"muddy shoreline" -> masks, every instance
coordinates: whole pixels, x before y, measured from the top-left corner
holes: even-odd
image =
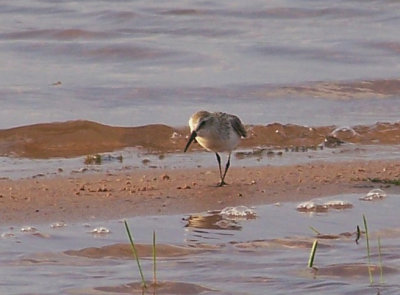
[[[126,148],[139,148],[150,152],[161,153],[171,153],[182,152],[187,140],[189,132],[189,127],[175,127],[159,124],[131,127],[125,127],[111,126],[84,120],[37,124],[0,130],[0,157],[10,157],[38,159],[47,159],[57,157],[68,158],[92,154],[117,151]],[[279,149],[306,148],[335,147],[343,142],[364,145],[396,145],[400,143],[400,123],[385,123],[379,122],[372,125],[342,126],[305,126],[290,124],[273,123],[266,125],[246,125],[248,136],[242,140],[239,148],[252,149],[263,147]],[[203,150],[199,145],[192,145],[191,150]]]
[[[244,205],[248,206],[281,202],[295,202],[344,193],[355,193],[364,194],[374,187],[384,186],[387,192],[400,193],[400,186],[374,183],[367,179],[398,179],[400,175],[400,161],[358,161],[352,162],[329,163],[325,162],[286,166],[232,167],[227,177],[228,185],[221,188],[216,187],[218,176],[216,167],[185,169],[160,169],[134,170],[125,172],[86,174],[68,177],[62,176],[14,180],[6,179],[0,180],[0,221],[3,225],[32,224],[62,221],[66,222],[115,219],[144,215],[159,215],[198,212],[223,208],[227,206]]]

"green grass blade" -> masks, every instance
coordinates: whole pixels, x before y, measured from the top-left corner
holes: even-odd
[[[313,267],[314,260],[316,251],[318,246],[318,240],[316,239],[313,244],[311,250],[309,259],[308,263],[308,267],[311,268]]]
[[[126,230],[132,249],[133,255],[137,263],[141,278],[142,282],[142,286],[145,288],[147,288],[143,273],[140,263],[139,256],[138,256],[136,248],[127,222],[125,219],[124,222]]]
[[[381,244],[381,240],[379,236],[378,239],[378,246],[379,262],[380,278],[380,283],[383,284],[384,284],[383,275],[383,268],[382,257]]]
[[[374,281],[371,268],[371,260],[370,251],[369,234],[368,230],[367,221],[365,216],[363,213],[363,221],[365,230],[366,238],[366,243],[368,263],[368,270],[370,282],[371,286],[374,282]]]
[[[312,231],[316,233],[316,235],[320,235],[321,234],[315,227],[311,226],[308,227],[312,230]]]
[[[156,270],[157,272],[156,257],[157,257],[156,250],[156,234],[154,230],[153,233],[153,265],[153,284],[156,285],[157,283],[157,275]]]

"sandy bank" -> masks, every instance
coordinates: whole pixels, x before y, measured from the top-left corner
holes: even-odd
[[[0,180],[0,220],[2,224],[26,224],[61,221],[67,222],[129,217],[140,215],[154,215],[197,212],[234,205],[254,205],[290,201],[299,201],[319,197],[345,193],[366,193],[372,188],[381,185],[364,180],[369,178],[396,179],[400,177],[400,161],[370,161],[366,162],[318,163],[277,167],[271,166],[244,168],[233,167],[229,172],[227,178],[229,185],[221,188],[214,187],[218,180],[217,167],[183,170],[163,170],[159,169],[134,171],[112,174],[98,174],[63,177],[13,180],[6,179]],[[389,192],[400,193],[400,187],[392,186],[385,189]]]
[[[171,153],[182,152],[187,141],[188,127],[175,128],[170,126],[156,124],[133,127],[121,127],[111,126],[89,121],[80,120],[73,121],[38,124],[8,129],[0,131],[0,156],[45,159],[57,157],[67,158],[114,151],[130,147],[142,148],[147,151],[162,153]],[[400,123],[378,123],[368,126],[361,125],[349,127],[323,126],[316,126],[312,127],[289,124],[272,123],[267,125],[247,125],[248,136],[240,143],[240,148],[252,149],[260,147],[277,148],[284,148],[305,147],[316,148],[324,143],[335,146],[335,142],[340,141],[365,145],[396,145],[400,143]],[[192,145],[191,150],[203,150],[199,145]]]

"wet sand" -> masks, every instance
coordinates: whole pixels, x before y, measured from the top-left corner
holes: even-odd
[[[45,159],[57,157],[67,158],[91,154],[115,151],[130,147],[140,148],[149,152],[162,153],[172,153],[181,152],[186,143],[189,132],[189,127],[174,127],[158,124],[130,127],[111,126],[85,120],[72,121],[38,124],[0,130],[0,156],[7,157],[20,157],[38,159]],[[240,148],[256,148],[260,147],[277,148],[316,148],[330,140],[334,139],[333,145],[336,141],[366,145],[377,144],[387,145],[400,143],[400,123],[387,123],[379,122],[372,125],[340,126],[305,126],[290,124],[273,123],[266,125],[245,125],[249,135],[240,144]],[[204,150],[198,145],[193,145],[190,149],[199,150]]]
[[[367,178],[396,179],[400,178],[400,161],[361,161],[363,162],[315,163],[288,166],[232,167],[227,176],[228,185],[221,188],[215,186],[218,180],[217,167],[197,168],[182,170],[174,169],[168,170],[156,169],[138,170],[108,174],[102,173],[73,176],[69,177],[37,178],[15,180],[5,179],[0,180],[0,222],[5,225],[26,224],[61,221],[65,222],[99,220],[147,215],[156,215],[197,212],[223,208],[227,206],[243,205],[247,206],[280,202],[309,200],[313,198],[345,193],[366,193],[371,187],[378,187],[382,184],[369,182]],[[388,192],[399,193],[400,189],[397,185],[384,188]]]

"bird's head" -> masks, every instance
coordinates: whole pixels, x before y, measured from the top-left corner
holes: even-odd
[[[191,134],[187,143],[185,147],[184,152],[186,152],[190,145],[195,139],[198,135],[198,134],[203,132],[204,128],[212,118],[209,112],[205,111],[199,111],[192,115],[189,120],[189,125],[191,133]]]

